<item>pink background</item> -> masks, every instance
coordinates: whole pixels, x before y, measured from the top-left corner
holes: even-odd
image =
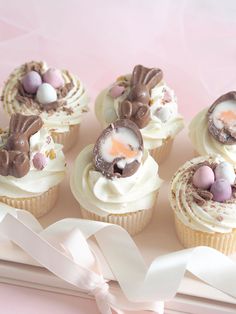
[[[166,81],[174,88],[178,97],[180,111],[188,121],[200,108],[210,104],[222,93],[235,89],[236,81],[236,1],[192,0],[165,0],[134,0],[122,1],[118,0],[82,1],[74,0],[28,1],[0,0],[0,81],[1,85],[13,67],[31,59],[47,61],[50,65],[62,68],[67,68],[78,74],[87,87],[93,100],[100,88],[105,86],[119,75],[130,72],[135,64],[140,63],[147,66],[156,66],[163,69]],[[50,314],[54,311],[59,314],[98,313],[93,302],[82,299],[0,284],[1,310],[4,314],[15,313],[39,313]]]

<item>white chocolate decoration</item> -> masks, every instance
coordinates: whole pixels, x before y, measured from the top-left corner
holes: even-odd
[[[101,144],[100,151],[102,158],[106,161],[110,163],[116,158],[123,158],[122,160],[118,161],[117,165],[120,169],[124,169],[125,165],[132,162],[136,160],[140,163],[142,156],[142,152],[139,147],[139,143],[138,139],[133,131],[124,127],[119,128],[115,129],[106,136]]]
[[[219,129],[222,129],[225,125],[229,126],[227,127],[236,128],[236,101],[232,100],[226,100],[228,101],[224,101],[216,106],[211,115],[212,116],[214,125]]]
[[[47,104],[53,102],[57,100],[57,93],[55,89],[49,84],[48,83],[44,83],[40,85],[37,91],[37,92],[36,96],[38,101],[42,104]]]

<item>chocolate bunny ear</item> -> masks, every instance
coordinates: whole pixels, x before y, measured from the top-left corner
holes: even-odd
[[[28,140],[30,136],[34,134],[40,130],[43,124],[42,119],[38,116],[33,115],[29,116],[24,115],[17,113],[16,113],[11,116],[9,128],[9,134],[12,135],[12,134],[19,133],[24,134]]]
[[[131,86],[133,86],[139,84],[144,85],[148,87],[148,89],[151,89],[160,82],[163,76],[163,73],[161,69],[155,68],[147,68],[141,65],[137,65],[134,69],[131,78]]]

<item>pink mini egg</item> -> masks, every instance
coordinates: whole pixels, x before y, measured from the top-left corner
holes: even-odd
[[[125,89],[125,87],[120,85],[115,85],[109,90],[109,94],[113,99],[114,97],[114,99],[119,97],[120,96],[121,96]]]
[[[193,176],[193,181],[192,181],[195,187],[202,189],[209,189],[212,184],[213,184],[214,180],[214,173],[212,169],[208,166],[200,166],[196,171]]]
[[[43,75],[43,81],[51,85],[55,88],[59,88],[63,86],[64,84],[64,80],[63,78],[60,70],[53,68],[49,68]]]
[[[47,164],[47,160],[46,156],[39,152],[37,152],[34,156],[32,161],[34,166],[37,170],[43,170]]]
[[[223,179],[217,179],[212,185],[210,191],[213,195],[213,200],[218,202],[222,202],[226,201],[230,199],[232,195],[232,189],[230,184],[227,180]]]
[[[38,88],[42,83],[42,79],[38,72],[34,71],[29,71],[22,79],[22,84],[24,89],[27,93],[32,94],[36,93],[36,92]]]

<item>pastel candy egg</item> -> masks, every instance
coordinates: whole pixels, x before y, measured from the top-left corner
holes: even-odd
[[[220,165],[219,163],[215,169],[215,175],[216,179],[224,179],[228,181],[231,185],[233,185],[235,180],[235,175],[234,168],[230,163],[226,162],[221,162]]]
[[[42,104],[47,104],[53,102],[57,100],[57,93],[55,89],[51,85],[47,83],[44,83],[40,85],[37,91],[36,97],[38,101]]]
[[[208,166],[200,166],[196,171],[193,176],[193,183],[195,187],[202,189],[209,189],[212,184],[213,184],[214,180],[214,173],[212,169]]]
[[[34,156],[32,161],[34,166],[37,170],[41,170],[44,169],[47,164],[47,160],[46,156],[39,152],[37,152]]]
[[[115,85],[109,90],[109,94],[113,99],[114,97],[114,99],[119,97],[120,96],[121,96],[125,89],[125,87],[120,85]]]
[[[232,189],[230,184],[227,180],[221,179],[219,179],[215,181],[211,186],[210,192],[213,194],[213,200],[219,202],[223,202],[230,199],[232,195]]]
[[[157,110],[155,114],[157,117],[158,118],[163,122],[165,122],[170,118],[171,114],[171,113],[168,107],[164,106],[166,107],[162,107]]]
[[[61,73],[58,69],[53,68],[49,68],[43,75],[43,81],[51,85],[55,88],[59,88],[64,85],[64,80]]]
[[[37,93],[36,92],[38,88],[42,83],[42,79],[38,72],[34,71],[30,71],[22,78],[22,82],[24,90],[28,93],[31,94]]]

